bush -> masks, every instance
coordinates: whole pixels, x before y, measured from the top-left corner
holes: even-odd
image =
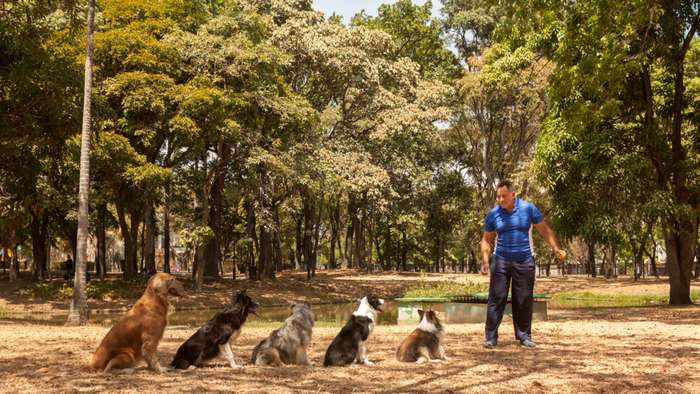
[[[143,292],[147,283],[147,279],[144,276],[140,275],[136,277],[128,280],[120,280],[92,281],[87,284],[86,292],[88,299],[97,300],[132,299],[140,296]],[[17,290],[18,294],[40,299],[49,299],[68,300],[72,298],[73,292],[73,282],[53,281],[51,282],[40,282],[30,284]]]
[[[573,292],[564,292],[553,295],[552,300],[556,306],[564,308],[567,307],[632,307],[669,304],[669,296],[665,294],[603,294],[587,292]],[[700,291],[694,289],[691,293],[691,298],[695,300],[700,299]]]
[[[445,298],[476,293],[483,292],[488,290],[488,284],[484,283],[458,282],[443,281],[431,282],[422,280],[407,288],[403,296],[405,298]]]
[[[17,293],[22,295],[29,296],[33,298],[48,299],[54,298],[59,299],[70,299],[72,296],[72,283],[60,281],[54,281],[50,282],[42,282],[32,283],[27,286],[18,289]]]

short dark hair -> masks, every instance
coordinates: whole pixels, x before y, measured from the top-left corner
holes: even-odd
[[[512,191],[512,183],[508,180],[501,180],[497,185],[496,189],[498,189],[502,187],[506,187],[508,190]]]

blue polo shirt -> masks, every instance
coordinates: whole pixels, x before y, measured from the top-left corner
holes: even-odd
[[[529,239],[529,229],[531,225],[540,223],[543,219],[543,215],[534,204],[516,198],[514,208],[510,213],[499,205],[497,205],[485,215],[484,231],[489,232],[496,231],[497,235],[496,246],[494,253],[497,256],[510,261],[523,261],[532,256]]]

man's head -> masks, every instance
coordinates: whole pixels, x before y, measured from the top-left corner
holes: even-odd
[[[507,180],[501,180],[497,185],[496,191],[496,195],[497,203],[504,209],[510,210],[513,209],[515,201],[515,192],[513,191],[511,182]]]

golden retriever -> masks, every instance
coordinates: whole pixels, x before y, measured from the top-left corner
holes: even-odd
[[[150,278],[144,293],[130,310],[108,332],[93,355],[89,367],[94,370],[99,370],[107,372],[113,369],[123,369],[132,367],[143,357],[150,368],[160,374],[162,370],[157,353],[158,344],[162,337],[167,324],[168,300],[168,294],[179,296],[184,294],[183,284],[167,273],[157,273]]]

